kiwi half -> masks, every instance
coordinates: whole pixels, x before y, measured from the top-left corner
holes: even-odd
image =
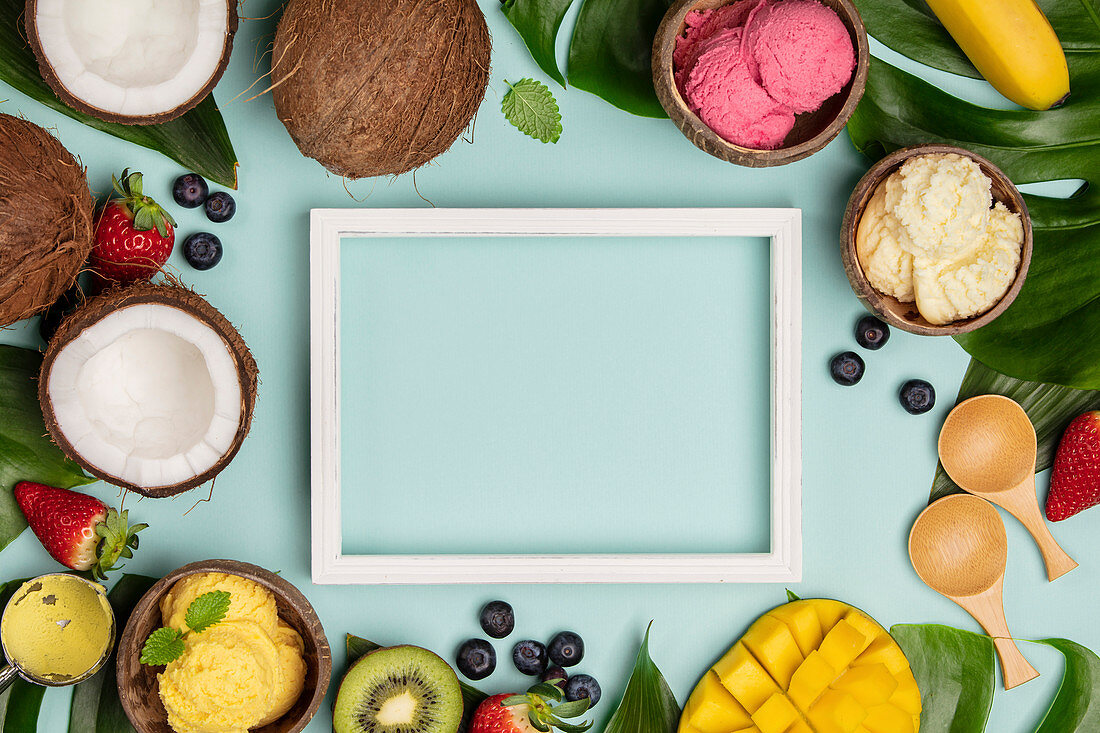
[[[458,679],[452,668],[441,658],[428,650],[413,646],[395,646],[376,650],[360,658],[344,676],[337,694],[333,712],[333,726],[335,733],[457,733],[463,713],[463,701]]]

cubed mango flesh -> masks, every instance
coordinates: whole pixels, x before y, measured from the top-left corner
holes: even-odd
[[[884,664],[893,676],[903,672],[907,674],[911,671],[908,662],[901,649],[889,634],[881,634],[852,662],[852,666],[859,666],[869,664]]]
[[[712,670],[708,670],[687,701],[681,719],[682,725],[687,724],[700,733],[726,733],[752,727],[752,721],[749,714],[722,685],[716,673]]]
[[[821,627],[821,623],[814,606],[807,603],[789,603],[771,610],[767,615],[779,620],[787,625],[798,645],[800,653],[804,658],[819,647],[824,634]]]
[[[853,733],[867,716],[867,710],[854,699],[850,694],[837,690],[830,689],[825,691],[819,699],[810,709],[807,716],[812,726],[820,733]]]
[[[781,692],[777,692],[761,705],[759,709],[752,715],[752,720],[762,733],[785,733],[801,716],[788,697]]]
[[[803,658],[793,635],[787,625],[771,616],[765,615],[750,627],[741,640],[753,655],[761,664],[780,687],[785,689],[789,684],[792,675],[802,662]]]
[[[846,620],[842,619],[826,634],[819,648],[820,652],[825,659],[834,669],[841,670],[846,669],[869,644],[871,640],[866,638],[862,632],[851,625]]]
[[[704,676],[686,704],[678,733],[918,733],[922,698],[905,656],[886,630],[861,611],[839,601],[814,599],[794,601],[772,610],[757,620],[734,646]]]
[[[742,643],[738,642],[713,668],[722,684],[750,714],[755,712],[769,697],[780,689],[774,680]]]
[[[849,693],[865,708],[886,703],[897,689],[899,683],[883,664],[876,664],[851,667],[830,686]]]
[[[837,671],[826,662],[819,651],[815,650],[808,655],[803,663],[793,675],[788,690],[788,694],[794,703],[803,710],[807,710],[829,686],[837,676]]]

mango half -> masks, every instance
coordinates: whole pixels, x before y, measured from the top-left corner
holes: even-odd
[[[681,716],[678,733],[918,733],[920,720],[921,695],[904,653],[885,629],[860,610],[838,601],[823,598],[790,602],[763,614],[719,661],[707,671],[691,695]]]

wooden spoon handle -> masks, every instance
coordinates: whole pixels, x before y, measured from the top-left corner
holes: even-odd
[[[1003,575],[987,590],[976,595],[959,597],[948,596],[974,617],[993,640],[1001,661],[1002,673],[1006,690],[1024,683],[1040,675],[1028,662],[1012,640],[1005,616],[1002,597],[1003,593]]]
[[[999,656],[1005,689],[1007,690],[1027,682],[1039,676],[1039,672],[1033,668],[1019,650],[1013,639],[1005,637],[994,637],[993,642]]]
[[[1034,477],[1030,477],[1012,491],[1004,493],[1002,506],[1021,522],[1036,542],[1044,561],[1050,582],[1079,566],[1060,546],[1051,533],[1038,505],[1035,490]]]

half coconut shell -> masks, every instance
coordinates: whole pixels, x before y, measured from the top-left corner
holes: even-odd
[[[73,285],[93,246],[94,202],[88,187],[84,168],[48,131],[26,120],[0,113],[0,326],[5,326],[45,310]]]
[[[27,0],[24,21],[27,39],[37,59],[41,75],[61,101],[75,109],[108,122],[139,125],[156,124],[175,119],[199,104],[214,88],[228,64],[238,23],[237,0],[175,0],[171,3],[134,3],[130,0]]]
[[[235,457],[249,431],[257,393],[258,367],[239,333],[224,316],[198,294],[176,284],[143,284],[115,289],[91,299],[63,322],[46,350],[40,374],[39,398],[47,430],[57,445],[88,472],[108,482],[150,497],[170,497],[214,479]]]

